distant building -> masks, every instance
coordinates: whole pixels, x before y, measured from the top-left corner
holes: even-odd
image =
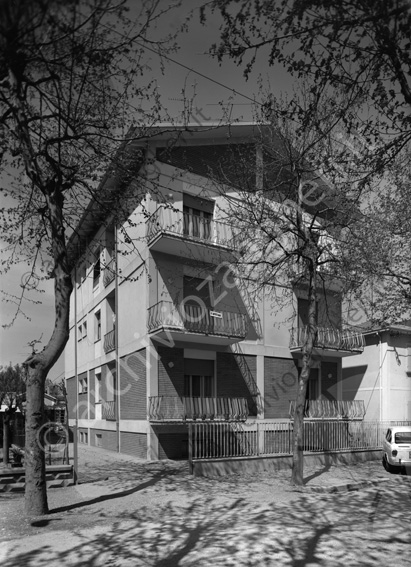
[[[411,323],[394,325],[384,328],[364,332],[365,346],[363,354],[344,359],[343,364],[342,395],[344,400],[364,400],[366,413],[365,420],[411,420]]]

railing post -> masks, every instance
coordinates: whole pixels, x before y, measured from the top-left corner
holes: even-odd
[[[190,423],[188,426],[188,450],[189,470],[190,474],[193,474],[193,424]]]

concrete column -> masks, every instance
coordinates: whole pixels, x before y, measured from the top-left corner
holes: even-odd
[[[257,417],[259,419],[264,419],[264,394],[265,396],[264,389],[264,355],[256,355],[256,380],[257,386],[259,393],[259,405]]]
[[[260,455],[264,454],[265,450],[265,438],[264,423],[260,423],[260,425],[257,421],[257,427],[258,447],[259,455]]]
[[[158,396],[158,353],[154,343],[150,340],[146,350],[146,373],[147,405],[149,401],[148,398],[152,396]],[[147,423],[147,460],[158,460],[159,456],[158,437],[156,430],[152,426],[148,420]]]
[[[157,433],[153,427],[148,422],[147,433],[147,460],[159,460],[159,442]]]

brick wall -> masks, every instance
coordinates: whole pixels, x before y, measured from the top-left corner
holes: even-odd
[[[185,431],[180,433],[167,433],[159,434],[159,459],[176,459],[187,458],[188,438],[188,433],[189,432]]]
[[[256,383],[256,356],[250,355],[236,355],[229,353],[223,353],[217,352],[217,396],[226,397],[243,397],[247,399],[249,410],[249,416],[256,416],[256,406],[255,401],[251,394],[249,386],[250,376]]]
[[[75,419],[76,391],[76,384],[75,377],[72,377],[66,380],[67,395],[68,401],[68,415],[69,419]]]
[[[147,419],[146,384],[146,348],[140,351],[122,358],[120,362],[120,385],[121,391],[120,396],[120,411],[121,419]]]
[[[294,359],[286,359],[270,357],[264,357],[264,418],[289,419],[289,401],[296,399],[298,380],[298,368]]]
[[[95,419],[95,405],[94,407],[95,401],[95,371],[93,368],[89,373],[89,399],[90,403],[89,412],[89,419]]]
[[[96,434],[101,434],[101,447],[107,450],[113,451],[117,451],[117,431],[109,431],[97,429],[90,429],[89,432],[90,439],[89,442],[90,445],[96,447]]]
[[[128,454],[139,458],[146,459],[147,457],[147,435],[140,433],[124,432],[120,432],[121,449],[121,453]]]
[[[158,363],[158,391],[159,395],[172,396],[184,396],[184,351],[180,348],[176,348],[158,347],[159,360]]]

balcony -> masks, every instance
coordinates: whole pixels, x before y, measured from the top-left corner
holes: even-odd
[[[169,208],[159,207],[146,222],[146,234],[148,245],[151,250],[197,259],[207,262],[213,262],[216,252],[229,257],[233,254],[235,246],[234,242],[235,238],[233,227],[228,224]]]
[[[212,398],[190,397],[155,396],[148,399],[148,417],[150,422],[183,422],[201,420],[201,421],[226,422],[233,422],[246,421],[248,414],[247,400],[242,398],[216,397]]]
[[[117,420],[116,419],[116,414],[115,401],[104,401],[102,405],[102,419],[113,421]]]
[[[327,328],[319,327],[317,330],[317,336],[314,345],[314,353],[324,355],[325,351],[329,351],[329,356],[343,357],[362,353],[364,349],[364,338],[362,334],[347,329],[343,330],[332,328]],[[307,339],[308,326],[292,328],[290,334],[290,350],[293,352],[301,352]]]
[[[106,354],[111,351],[115,350],[116,345],[115,342],[115,330],[113,329],[104,336],[104,351]]]
[[[360,400],[345,401],[340,400],[317,399],[319,400],[306,400],[304,408],[304,418],[313,420],[318,419],[333,420],[333,419],[356,420],[363,420],[365,413],[365,408],[364,401]],[[294,419],[296,401],[290,401],[289,413],[290,419]]]
[[[148,309],[148,331],[154,338],[172,337],[176,339],[182,339],[194,342],[198,341],[200,335],[202,343],[227,345],[246,339],[248,326],[245,314],[222,311],[212,311],[198,305],[191,305],[184,303],[177,305],[168,301],[161,301]]]

